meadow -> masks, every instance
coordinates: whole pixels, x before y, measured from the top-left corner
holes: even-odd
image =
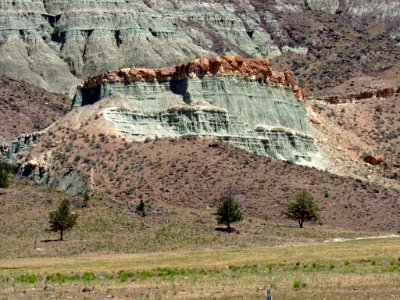
[[[162,252],[123,254],[83,255],[62,257],[14,258],[0,260],[0,298],[5,299],[24,297],[29,299],[54,298],[103,299],[111,298],[158,299],[265,299],[265,289],[271,288],[274,299],[398,299],[400,295],[400,238],[372,239],[337,242],[314,243],[264,247],[233,247],[221,249],[189,250],[178,250]]]

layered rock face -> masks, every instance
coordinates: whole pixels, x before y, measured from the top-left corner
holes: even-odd
[[[50,21],[53,17],[47,12],[44,1],[32,0],[0,0],[0,73],[15,79],[21,79],[51,91],[67,94],[72,94],[74,90],[73,84],[78,82],[77,78],[71,74],[69,65],[59,56],[60,44],[53,40],[53,36],[54,29],[51,25]]]
[[[64,93],[72,96],[78,79],[85,79],[96,74],[125,66],[146,67],[158,67],[175,64],[212,54],[231,54],[270,59],[287,52],[294,52],[305,55],[312,43],[302,43],[292,32],[291,23],[300,18],[313,18],[310,14],[306,15],[306,3],[309,8],[330,13],[343,12],[353,17],[375,16],[381,20],[385,18],[399,18],[399,1],[357,0],[352,1],[340,0],[310,0],[306,1],[286,0],[199,1],[195,0],[83,0],[79,1],[61,0],[0,0],[0,73],[16,79],[21,79],[54,92]],[[400,34],[394,25],[392,34],[395,38]]]
[[[257,154],[290,161],[301,164],[307,164],[321,167],[323,162],[313,140],[309,135],[309,125],[307,121],[305,107],[296,96],[302,99],[302,90],[293,84],[293,77],[290,72],[282,73],[272,71],[267,61],[228,56],[199,59],[176,67],[157,69],[124,69],[114,72],[109,72],[90,79],[81,86],[75,101],[75,107],[93,103],[108,97],[123,97],[124,105],[104,110],[105,117],[130,139],[139,142],[160,137],[201,136],[216,138]]]
[[[0,72],[11,77],[24,80],[52,91],[72,94],[78,78],[85,78],[109,70],[132,65],[140,67],[159,67],[166,64],[175,64],[218,52],[223,53],[227,52],[249,54],[259,52],[266,56],[275,55],[280,50],[272,43],[268,33],[260,31],[256,22],[252,19],[255,15],[248,17],[250,25],[246,25],[242,19],[236,15],[234,6],[220,4],[213,1],[168,1],[158,2],[135,0],[85,0],[81,1],[57,0],[0,0]]]
[[[84,0],[80,1],[58,0],[0,0],[0,73],[18,79],[22,79],[51,91],[72,95],[78,78],[86,78],[105,71],[119,68],[123,66],[152,67],[175,64],[216,53],[230,53],[270,58],[280,55],[282,51],[296,51],[296,48],[279,46],[272,40],[269,32],[261,25],[270,24],[271,31],[277,34],[282,30],[281,25],[271,13],[257,12],[250,1],[246,0],[238,4],[226,4],[222,1],[190,1],[114,0]]]

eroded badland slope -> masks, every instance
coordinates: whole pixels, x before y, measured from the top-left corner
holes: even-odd
[[[159,67],[181,63],[200,57],[218,54],[231,54],[259,58],[277,59],[278,69],[291,69],[300,75],[300,82],[309,92],[318,93],[325,89],[333,87],[350,79],[392,68],[399,62],[398,40],[399,36],[399,1],[298,1],[290,0],[202,1],[172,0],[166,1],[140,0],[118,1],[112,0],[88,1],[17,0],[1,2],[0,13],[0,73],[18,79],[22,79],[49,90],[72,95],[79,80],[110,70],[133,66],[140,67]]]

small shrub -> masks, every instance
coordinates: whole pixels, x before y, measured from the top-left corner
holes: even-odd
[[[143,200],[142,198],[136,208],[136,213],[143,217],[145,217],[147,215],[148,211],[148,209]]]
[[[118,278],[121,282],[125,282],[129,279],[133,277],[134,277],[135,274],[131,272],[121,272],[118,277]]]
[[[300,281],[302,280],[296,279],[293,284],[293,286],[295,289],[306,288],[308,286],[307,283]]]
[[[0,188],[5,188],[9,187],[10,182],[9,184],[8,174],[13,172],[14,170],[14,166],[8,163],[0,162]]]
[[[87,191],[86,191],[83,197],[83,200],[82,207],[85,208],[87,207],[90,199]]]
[[[73,147],[73,144],[71,143],[69,143],[65,146],[64,151],[67,152],[71,152]]]
[[[4,172],[6,171],[0,169],[0,188],[8,188],[10,184],[9,181],[8,177],[7,172]]]
[[[336,115],[337,114],[333,111],[327,113],[327,117],[332,118],[330,117],[335,117]]]
[[[240,267],[233,265],[229,265],[229,270],[235,272],[239,270],[240,268]]]

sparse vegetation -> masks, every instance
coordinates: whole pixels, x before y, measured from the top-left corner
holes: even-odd
[[[25,297],[42,298],[52,296],[80,298],[82,289],[89,284],[96,287],[97,296],[105,295],[115,298],[127,297],[136,299],[141,297],[180,298],[188,294],[195,298],[207,298],[211,295],[222,295],[226,298],[237,298],[256,299],[264,296],[266,284],[272,291],[273,296],[280,299],[292,299],[300,297],[306,299],[335,299],[339,292],[341,298],[352,299],[361,299],[372,298],[387,299],[400,293],[398,282],[400,263],[395,255],[399,250],[399,239],[378,239],[374,240],[350,241],[342,243],[322,243],[318,244],[274,247],[240,248],[231,249],[184,251],[180,250],[158,253],[139,253],[124,255],[73,256],[58,258],[0,260],[0,295],[7,299],[18,293],[24,293]],[[51,291],[45,289],[45,285],[54,287]],[[224,287],[223,294],[221,292],[221,281]],[[129,288],[134,283],[135,289]],[[284,260],[281,253],[285,253]],[[348,261],[347,265],[341,262]]]

